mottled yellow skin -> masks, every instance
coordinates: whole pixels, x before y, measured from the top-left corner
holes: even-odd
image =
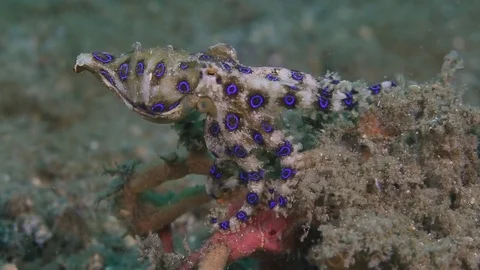
[[[197,102],[198,98],[192,95],[186,96],[176,91],[170,91],[175,88],[179,79],[188,80],[192,89],[197,87],[199,80],[199,74],[197,70],[198,63],[185,51],[174,50],[172,47],[143,49],[136,43],[133,51],[123,54],[107,64],[92,60],[92,54],[80,54],[77,59],[77,63],[74,69],[76,73],[85,70],[89,71],[102,81],[108,88],[124,101],[126,105],[147,120],[158,123],[170,123],[178,121],[184,117]],[[105,70],[112,74],[117,73],[120,65],[127,62],[134,63],[142,59],[145,63],[144,76],[135,79],[134,69],[129,69],[129,78],[123,82],[113,76],[115,84],[110,83],[105,77],[100,74],[100,70]],[[143,104],[148,108],[161,101],[171,105],[180,100],[181,104],[173,110],[160,114],[150,114],[140,107],[134,104]],[[156,63],[161,61],[165,64],[166,68],[164,77],[160,80],[155,80],[152,74]],[[184,70],[178,66],[183,62],[189,64],[191,68]]]
[[[302,146],[292,144],[287,131],[275,123],[283,111],[292,109],[319,110],[325,112],[353,109],[358,103],[365,102],[366,97],[386,88],[395,86],[394,82],[387,81],[368,88],[357,88],[350,82],[341,80],[335,73],[327,73],[324,77],[316,78],[312,75],[284,68],[268,67],[248,67],[239,63],[234,48],[227,44],[218,44],[211,47],[204,53],[191,54],[168,46],[164,48],[143,49],[136,43],[133,51],[116,57],[106,53],[85,53],[78,56],[74,71],[79,72],[86,70],[94,74],[131,109],[146,119],[158,123],[171,123],[181,120],[194,109],[206,114],[205,127],[205,143],[216,159],[208,180],[207,191],[212,196],[218,196],[221,191],[231,189],[240,183],[246,185],[248,190],[246,201],[234,217],[212,218],[212,225],[225,231],[238,230],[254,213],[257,206],[269,208],[283,213],[293,202],[292,193],[303,174],[302,169],[303,163],[300,151]],[[280,179],[269,179],[268,174],[273,168],[266,166],[260,157],[266,153],[271,153],[278,158],[282,170]]]

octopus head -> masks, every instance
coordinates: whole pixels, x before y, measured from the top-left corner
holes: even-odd
[[[158,123],[167,123],[176,122],[184,118],[194,108],[197,101],[195,93],[201,77],[200,69],[195,58],[184,51],[178,51],[169,46],[162,48],[142,49],[139,43],[133,45],[133,51],[116,56],[106,52],[83,53],[78,56],[74,68],[75,72],[89,71],[122,100],[132,110],[147,120]]]

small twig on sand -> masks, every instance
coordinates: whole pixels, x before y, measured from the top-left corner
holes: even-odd
[[[145,215],[139,215],[132,222],[132,226],[136,234],[144,235],[151,231],[155,231],[168,225],[181,215],[207,202],[211,199],[207,194],[204,193],[185,198],[177,203],[159,208],[156,212]]]
[[[166,162],[148,169],[143,172],[135,174],[129,182],[128,187],[133,194],[137,194],[149,189],[153,188],[167,181],[179,179],[187,175],[191,174],[208,175],[209,170],[213,163],[213,161],[203,152],[190,152],[188,156],[185,159],[178,162],[168,163]]]
[[[157,231],[162,229],[167,226],[181,215],[211,200],[211,198],[204,192],[195,192],[190,194],[181,200],[176,202],[164,205],[153,211],[149,205],[141,200],[141,194],[168,181],[179,179],[189,174],[208,175],[212,161],[205,152],[190,152],[187,157],[181,160],[170,162],[163,162],[147,169],[143,172],[135,173],[123,188],[119,201],[120,205],[119,215],[124,218],[135,234],[144,235],[152,231]]]

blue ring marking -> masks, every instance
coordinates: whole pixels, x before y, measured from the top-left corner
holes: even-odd
[[[179,65],[179,67],[183,70],[187,69],[189,67],[189,63],[185,62],[181,62]]]
[[[302,81],[304,77],[304,76],[301,72],[292,70],[291,73],[292,80],[293,79],[298,81]]]
[[[295,85],[288,85],[288,86],[291,90],[295,90],[296,91],[300,89]]]
[[[291,94],[288,94],[284,96],[283,100],[285,105],[291,107],[295,106],[296,100],[295,96]]]
[[[179,82],[177,86],[177,89],[180,93],[185,94],[190,93],[191,91],[190,85],[187,80],[183,80]]]
[[[214,163],[210,169],[209,174],[210,172],[210,175],[214,177],[214,178],[218,180],[219,179],[222,177],[222,172],[219,170],[218,169],[216,165]]]
[[[262,145],[264,142],[263,136],[258,132],[254,131],[256,132],[253,132],[252,137],[255,142],[260,145]]]
[[[210,135],[215,136],[217,136],[220,132],[220,127],[218,123],[218,122],[215,121],[211,123],[209,127],[209,131]]]
[[[240,121],[240,119],[237,115],[233,113],[228,113],[225,119],[225,127],[230,131],[234,131],[238,129]]]
[[[269,210],[270,209],[276,208],[275,207],[277,204],[275,200],[269,200],[268,203]]]
[[[248,173],[245,171],[240,171],[238,176],[240,181],[244,183],[248,183]]]
[[[128,77],[129,65],[126,61],[125,63],[121,64],[118,69],[117,73],[121,81],[125,81]]]
[[[246,200],[248,204],[252,205],[256,205],[258,203],[259,199],[259,195],[257,193],[253,192],[249,192],[246,197]]]
[[[324,87],[326,88],[322,89],[321,94],[320,93],[321,97],[328,99],[332,98],[332,93],[328,91],[328,87]]]
[[[251,181],[256,181],[254,182],[261,180],[263,178],[261,174],[261,172],[257,172],[253,171],[253,172],[248,173],[248,179]]]
[[[285,180],[290,178],[290,177],[294,175],[294,170],[293,170],[290,168],[283,168],[281,172],[281,178]]]
[[[114,86],[116,86],[116,84],[113,78],[108,72],[108,71],[102,69],[101,71],[100,69],[100,74],[106,79]]]
[[[237,94],[238,92],[238,86],[234,83],[232,83],[228,85],[225,89],[226,94],[229,96],[233,96]]]
[[[267,133],[272,133],[274,130],[272,126],[273,125],[271,125],[267,122],[262,122],[262,124],[261,125],[263,130]]]
[[[141,60],[137,62],[135,71],[138,76],[142,76],[144,74],[145,66],[144,62],[145,61]]]
[[[217,223],[218,219],[216,217],[212,217],[210,220],[210,223],[214,224]]]
[[[351,108],[355,107],[356,103],[353,98],[352,92],[348,92],[344,95],[346,95],[346,98],[342,99],[343,102],[348,109],[353,109]]]
[[[239,158],[243,158],[247,156],[247,154],[248,154],[246,150],[243,146],[239,145],[236,145],[233,150],[234,154]]]
[[[213,57],[207,54],[203,53],[199,56],[200,61],[201,60],[211,60],[212,58]]]
[[[224,62],[221,62],[221,64],[224,70],[225,70],[229,72],[232,70],[231,66],[228,64]]]
[[[237,212],[236,217],[238,219],[243,222],[247,221],[248,220],[248,216],[246,212],[242,210],[241,210]]]
[[[239,65],[237,67],[238,71],[242,72],[240,73],[248,74],[252,73],[252,69],[248,67]]]
[[[228,220],[226,221],[224,221],[219,224],[219,227],[223,230],[228,230],[230,229],[230,225]]]
[[[165,105],[162,103],[158,103],[154,105],[151,108],[152,111],[156,113],[159,113],[164,112],[165,108]]]
[[[169,111],[174,109],[179,106],[180,102],[180,100],[179,100],[175,102],[168,107],[168,109]]]
[[[372,94],[372,95],[376,95],[380,93],[381,89],[382,88],[380,84],[376,84],[367,88],[370,90],[371,90]]]
[[[114,59],[113,55],[110,54],[105,52],[93,52],[92,55],[94,59],[102,63],[106,64],[112,62]]]
[[[256,109],[260,107],[265,104],[265,98],[260,94],[255,94],[249,98],[249,104],[252,109]]]
[[[266,79],[268,79],[270,81],[279,81],[280,79],[276,76],[272,74],[268,74],[266,75]]]
[[[277,150],[276,154],[278,157],[282,157],[290,155],[293,149],[291,143],[289,141],[285,141],[283,145]]]
[[[326,110],[328,107],[330,103],[330,100],[323,97],[319,97],[318,102],[319,105],[322,110]]]
[[[278,205],[281,207],[285,207],[287,204],[287,198],[283,196],[279,196],[278,199]]]
[[[335,79],[330,82],[333,84],[339,84],[340,81]]]
[[[164,75],[166,68],[165,64],[163,62],[159,62],[159,64],[158,62],[155,68],[154,67],[153,73],[155,77],[160,78]]]

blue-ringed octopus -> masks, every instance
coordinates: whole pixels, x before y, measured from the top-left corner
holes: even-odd
[[[147,120],[158,123],[171,123],[180,121],[195,110],[205,114],[205,130],[204,135],[206,146],[215,159],[208,178],[207,192],[216,198],[225,187],[245,185],[247,189],[244,203],[233,217],[212,216],[211,222],[215,228],[228,232],[237,230],[251,218],[259,208],[269,209],[285,214],[294,202],[292,194],[302,175],[302,144],[294,143],[286,130],[276,123],[284,110],[314,110],[326,113],[353,109],[370,96],[379,94],[382,90],[396,86],[395,81],[385,81],[368,87],[356,88],[353,83],[343,80],[335,73],[329,72],[320,78],[300,71],[279,67],[250,67],[239,62],[235,49],[230,45],[222,43],[209,47],[206,51],[192,54],[171,46],[143,49],[139,43],[135,43],[132,51],[118,56],[105,52],[82,53],[78,56],[74,69],[77,73],[86,70],[96,76],[132,110]],[[272,165],[265,162],[264,155],[269,155],[277,161],[277,174],[273,173]]]

